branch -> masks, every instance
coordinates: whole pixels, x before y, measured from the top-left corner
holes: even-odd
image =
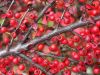
[[[53,75],[51,73],[46,71],[45,68],[44,68],[40,65],[32,61],[32,59],[25,55],[18,52],[14,53],[15,52],[8,52],[7,55],[17,55],[21,57],[25,60],[26,60],[32,64],[34,66],[38,68],[43,71],[46,75]]]
[[[0,8],[1,8],[11,3],[11,1],[7,1],[5,2],[1,2],[0,4]]]
[[[42,52],[35,51],[38,55],[43,56],[55,58],[60,59],[65,59],[67,57],[63,56],[59,56],[52,54],[46,54]],[[68,61],[69,60],[76,63],[77,62],[79,62],[73,59],[68,57]]]
[[[83,22],[85,21],[78,21],[66,27],[63,27],[55,30],[48,34],[45,34],[45,35],[32,40],[29,42],[24,44],[20,44],[20,43],[15,47],[10,49],[9,53],[8,51],[7,53],[5,49],[4,50],[0,50],[0,57],[9,55],[9,54],[18,52],[22,50],[22,49],[26,49],[29,45],[33,45],[34,46],[39,43],[44,41],[47,40],[47,39],[60,34],[71,30],[75,29],[79,27],[86,26],[88,24],[90,24],[90,22],[88,21]],[[98,16],[94,18],[95,21],[100,19],[100,16]]]
[[[36,67],[40,69],[47,75],[53,75],[51,73],[46,71],[43,67],[38,64],[37,64],[31,60],[32,59],[23,54],[18,54],[18,55],[29,62]]]
[[[51,3],[44,7],[44,8],[40,13],[36,21],[34,22],[36,23],[41,19],[39,18],[43,18],[42,17],[49,7],[53,5],[55,2],[55,0],[53,0]],[[21,44],[23,44],[28,37],[31,32],[31,30],[34,28],[31,26],[26,34],[24,39],[22,40]]]
[[[62,56],[58,56],[53,54],[46,54],[42,52],[36,51],[35,51],[38,55],[43,56],[55,58],[62,59],[66,58]]]
[[[32,40],[29,42],[24,44],[20,44],[20,43],[15,47],[10,49],[10,51],[8,52],[4,49],[5,50],[0,50],[0,57],[7,56],[13,54],[17,54],[20,55],[20,50],[21,52],[23,48],[24,49],[25,49],[31,44],[34,46],[38,43],[42,42],[47,39],[60,34],[65,32],[68,31],[72,30],[76,28],[84,26],[90,23],[89,21],[84,22],[82,21],[78,21],[66,27],[63,27],[55,30],[48,34],[45,34],[45,35]],[[32,60],[26,57],[24,59],[28,60],[30,63],[31,61]],[[95,20],[99,20],[100,18],[100,16],[94,18]],[[42,68],[35,65],[37,64],[32,63],[37,67],[41,69]],[[50,73],[46,75],[52,75]],[[45,68],[43,71],[45,72]],[[21,56],[23,56],[22,54]],[[71,60],[70,58],[69,60]],[[18,54],[18,53],[19,53],[19,54]]]

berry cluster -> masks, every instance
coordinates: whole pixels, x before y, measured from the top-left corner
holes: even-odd
[[[10,0],[8,4],[3,6],[0,10],[1,10],[0,15],[0,75],[4,74],[5,75],[17,75],[15,74],[21,75],[25,72],[29,75],[59,75],[60,72],[60,75],[73,75],[73,73],[80,74],[86,74],[84,75],[90,74],[99,75],[100,73],[100,15],[100,0]],[[91,70],[92,68],[91,73],[88,73],[88,69],[90,66]],[[6,0],[2,0],[1,2],[5,1]]]

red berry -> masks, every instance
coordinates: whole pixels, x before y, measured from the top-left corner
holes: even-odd
[[[36,14],[35,16],[32,12],[30,15],[29,13],[29,17],[32,19],[35,19],[36,18]]]
[[[57,51],[58,49],[57,45],[55,44],[53,44],[48,48],[52,51]]]
[[[96,67],[98,68],[95,67],[93,70],[94,75],[95,74],[99,74],[100,72],[100,68]]]
[[[56,66],[60,63],[59,62],[58,60],[54,60],[52,63]]]
[[[52,61],[52,63],[50,64],[50,68],[53,68],[58,66],[59,62],[58,60],[56,60]]]
[[[50,68],[50,72],[53,74],[56,74],[59,70],[59,68],[53,68],[51,70]]]
[[[38,46],[38,50],[41,50],[39,51],[43,50],[44,46],[44,44],[39,44]]]
[[[1,29],[1,33],[3,33],[7,32],[7,28],[6,27],[2,27]]]
[[[98,10],[94,9],[92,10],[90,10],[89,13],[90,16],[96,16],[98,14]]]
[[[64,68],[65,67],[65,63],[61,62],[58,64],[58,67],[60,70]]]
[[[17,35],[16,32],[13,32],[12,35],[13,38],[16,38]]]
[[[10,41],[11,40],[7,37],[6,37],[3,39],[5,44],[8,44]]]
[[[17,25],[17,21],[15,19],[11,19],[10,21],[10,25],[15,28]]]
[[[91,43],[86,43],[86,50],[88,50],[92,48],[92,47]]]
[[[15,19],[16,17],[17,19],[21,17],[21,14],[20,13],[16,13],[15,15]]]
[[[25,65],[21,64],[20,66],[19,64],[19,70],[23,71],[24,69],[25,71]]]
[[[79,72],[78,67],[77,66],[73,66],[72,69],[73,72]]]
[[[83,3],[87,1],[85,0],[79,0],[79,2]]]
[[[43,58],[41,57],[37,57],[37,63],[42,64],[41,62],[43,62]]]
[[[65,18],[64,21],[65,24],[69,24],[70,23],[70,19],[69,18]]]
[[[70,63],[70,61],[66,58],[64,61],[64,62],[67,67]]]
[[[99,32],[99,28],[96,26],[94,26],[91,30],[92,33],[98,33]]]
[[[60,42],[64,40],[64,36],[62,35],[58,36],[57,38]]]
[[[26,3],[27,3],[31,0],[22,0]]]
[[[67,18],[71,16],[71,14],[67,11],[66,11],[64,16]]]
[[[79,42],[80,38],[79,36],[75,36],[73,37],[74,41],[75,42]]]
[[[41,74],[41,70],[37,69],[34,70],[34,75],[40,75]]]
[[[75,18],[73,17],[69,17],[70,24],[71,22],[72,24],[75,20]]]
[[[63,74],[64,75],[71,75],[71,71],[69,70],[65,70]]]
[[[23,31],[25,31],[27,27],[26,28],[26,24],[25,26],[24,24],[20,26],[20,30]]]
[[[24,19],[22,23],[24,23],[22,24],[28,23],[28,19]]]
[[[14,58],[13,61],[14,64],[18,64],[19,62],[18,58]]]
[[[49,61],[46,59],[44,59],[42,63],[42,66],[48,66],[49,65]]]
[[[6,14],[6,15],[8,18],[12,18],[13,16],[13,12],[12,11],[8,11]]]
[[[6,74],[7,72],[6,68],[2,68],[1,71],[3,74]]]
[[[55,19],[55,17],[56,16],[53,15],[49,16],[49,20],[52,21],[56,20]]]
[[[100,27],[100,20],[98,21],[96,21],[96,26],[99,27]]]
[[[40,27],[39,28],[39,32],[42,32],[40,33],[44,32],[44,27],[42,26]]]
[[[15,56],[9,56],[9,60],[12,61],[13,61],[14,57]]]
[[[38,62],[38,57],[36,56],[35,55],[32,59],[33,62]]]
[[[71,39],[68,39],[68,45],[72,47],[73,47],[74,43],[75,42]]]
[[[9,71],[8,70],[7,75],[15,75],[14,72],[15,71]]]
[[[100,3],[100,1],[96,0],[94,0],[92,3],[96,8],[99,7]]]
[[[60,42],[63,44],[67,44],[68,43],[67,39],[64,39]]]
[[[75,60],[79,60],[80,58],[79,54],[75,52],[72,52],[72,56]]]

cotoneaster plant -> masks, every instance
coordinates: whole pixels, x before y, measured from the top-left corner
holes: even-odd
[[[23,74],[30,75],[100,75],[100,0],[1,0],[0,3],[0,75],[25,75]]]

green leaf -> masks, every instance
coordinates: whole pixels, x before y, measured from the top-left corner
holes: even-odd
[[[41,19],[37,22],[41,24],[42,23],[42,19]]]
[[[54,23],[53,21],[49,21],[47,25],[49,26],[47,27],[51,27],[55,24]]]
[[[91,67],[87,67],[87,74],[92,75],[93,75],[92,68]]]
[[[4,20],[5,19],[0,18],[0,24],[2,24]]]

